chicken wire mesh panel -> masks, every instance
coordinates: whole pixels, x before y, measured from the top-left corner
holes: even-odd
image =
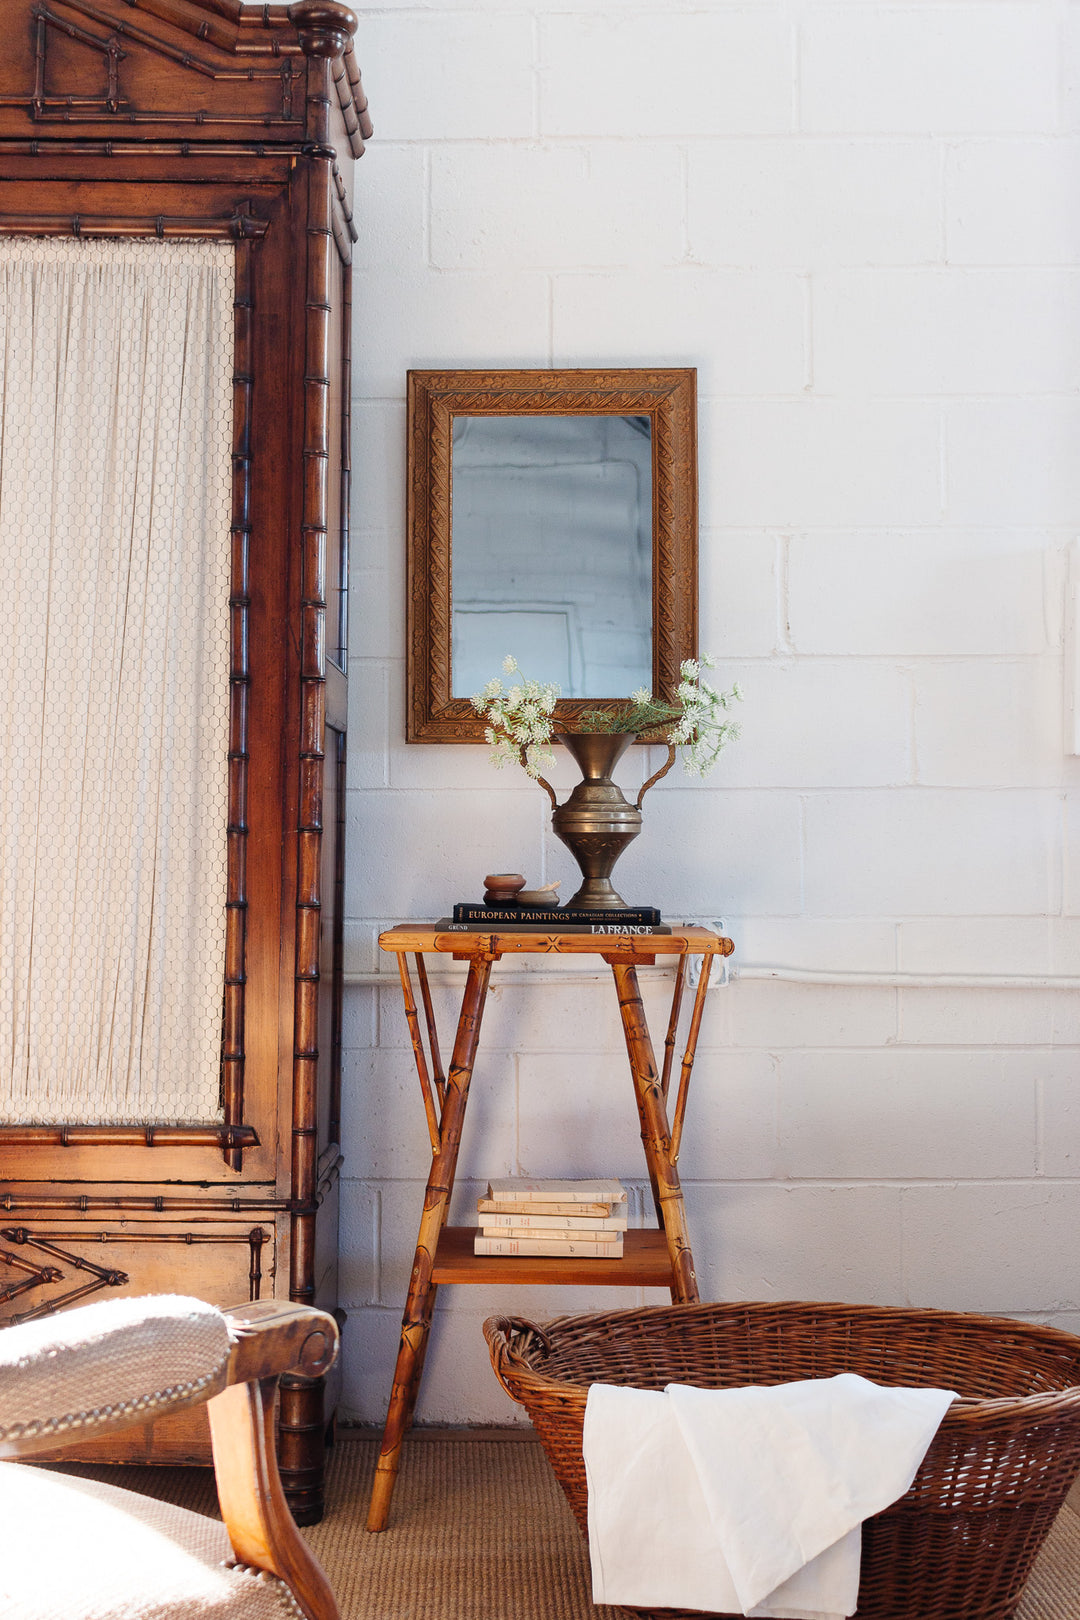
[[[9,1123],[202,1123],[220,1120],[220,1056],[227,868],[233,252],[227,243],[16,240],[0,242],[0,806],[0,1120]]]

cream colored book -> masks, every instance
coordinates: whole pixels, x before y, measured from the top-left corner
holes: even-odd
[[[482,1214],[516,1214],[526,1207],[531,1215],[550,1216],[577,1216],[593,1218],[625,1215],[626,1207],[625,1201],[621,1203],[599,1202],[593,1203],[529,1201],[527,1205],[514,1202],[504,1202],[489,1198],[480,1198],[477,1202],[478,1211]]]
[[[490,1200],[504,1204],[564,1202],[577,1204],[588,1203],[623,1203],[626,1199],[626,1190],[618,1180],[611,1178],[578,1181],[570,1180],[508,1178],[489,1182],[487,1195]]]
[[[561,1234],[577,1231],[583,1235],[587,1233],[614,1232],[626,1230],[628,1223],[626,1213],[597,1216],[576,1213],[548,1214],[531,1205],[491,1212],[485,1209],[486,1200],[481,1200],[478,1205],[481,1228],[496,1230],[501,1228],[540,1229]]]
[[[503,1238],[525,1238],[537,1241],[589,1241],[599,1243],[622,1243],[622,1234],[620,1230],[601,1229],[587,1230],[548,1228],[541,1223],[534,1225],[521,1224],[512,1226],[489,1227],[486,1222],[481,1222],[481,1233],[485,1236]]]
[[[474,1253],[479,1256],[526,1257],[548,1256],[613,1259],[621,1257],[623,1247],[621,1235],[616,1235],[616,1241],[608,1243],[565,1237],[551,1239],[521,1238],[487,1235],[477,1232],[474,1241]]]

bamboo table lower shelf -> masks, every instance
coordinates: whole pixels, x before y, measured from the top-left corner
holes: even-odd
[[[473,1251],[474,1227],[445,1227],[439,1239],[432,1276],[433,1283],[556,1284],[671,1287],[672,1269],[665,1232],[659,1229],[631,1230],[624,1233],[624,1250],[621,1258],[575,1258],[570,1260],[559,1256],[476,1256]]]
[[[551,933],[533,931],[447,932],[425,924],[399,925],[380,936],[381,948],[396,955],[432,1153],[384,1435],[366,1525],[372,1532],[385,1528],[406,1432],[418,1397],[437,1286],[446,1283],[668,1286],[674,1303],[696,1303],[698,1291],[677,1164],[690,1080],[713,957],[731,954],[733,942],[702,928],[673,928],[669,935],[559,933],[555,922]],[[504,956],[540,953],[598,955],[612,968],[658,1225],[656,1229],[627,1231],[620,1259],[475,1256],[472,1229],[445,1225],[492,965]],[[424,955],[432,951],[469,962],[449,1071],[444,1074]],[[654,964],[657,957],[676,957],[675,980],[661,1068],[657,1066],[638,985],[637,966]],[[703,958],[670,1121],[666,1109],[690,956]],[[423,1017],[417,1007],[408,957],[413,956]]]

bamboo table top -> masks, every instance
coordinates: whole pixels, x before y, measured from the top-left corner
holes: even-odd
[[[572,954],[600,954],[610,957],[651,960],[658,955],[693,955],[726,956],[734,951],[733,941],[710,930],[695,926],[673,927],[670,934],[560,932],[556,924],[550,932],[538,929],[518,930],[502,925],[488,930],[448,931],[428,922],[402,923],[383,932],[378,940],[382,949],[391,952],[444,952],[462,956],[549,953]]]

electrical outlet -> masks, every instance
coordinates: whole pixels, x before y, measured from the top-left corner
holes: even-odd
[[[728,957],[714,957],[710,972],[709,989],[727,985],[730,981],[729,965],[732,959]],[[707,928],[720,935],[727,935],[726,919],[721,918],[685,918],[687,925]],[[699,955],[689,955],[687,961],[687,987],[695,990],[700,982],[703,958]]]

